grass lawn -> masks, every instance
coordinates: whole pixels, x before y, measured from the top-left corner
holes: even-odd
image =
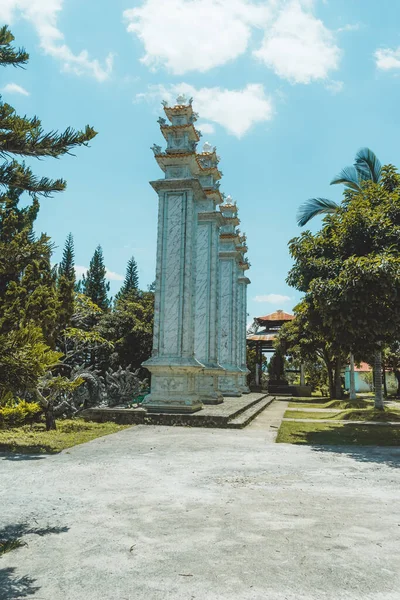
[[[285,418],[306,419],[326,419],[356,421],[368,421],[391,422],[400,421],[400,411],[395,409],[387,409],[384,411],[375,410],[372,406],[368,408],[344,410],[333,413],[334,412],[307,412],[287,410],[284,416]]]
[[[354,401],[346,400],[330,400],[326,398],[323,399],[319,398],[293,398],[289,404],[289,408],[336,408],[340,410],[359,408],[368,408],[373,406],[373,398],[360,398]]]
[[[285,443],[311,445],[361,445],[384,446],[400,446],[400,427],[380,426],[357,425],[330,423],[306,423],[282,422],[278,434],[276,441],[278,443]]]
[[[46,431],[45,427],[42,423],[10,429],[0,430],[0,451],[19,453],[57,453],[64,449],[87,442],[98,437],[114,433],[126,428],[126,425],[119,425],[110,422],[102,423],[87,422],[81,419],[76,419],[72,420],[63,420],[57,421],[57,431]]]

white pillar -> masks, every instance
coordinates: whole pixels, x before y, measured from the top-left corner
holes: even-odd
[[[239,349],[238,362],[238,366],[242,373],[239,377],[239,382],[242,393],[249,393],[250,391],[247,382],[247,377],[250,372],[247,367],[247,348],[246,339],[247,329],[246,325],[247,319],[247,286],[251,281],[242,273],[238,280],[239,285],[238,286],[240,300],[240,304],[238,312],[238,321],[239,341],[238,345]]]
[[[196,176],[198,171],[195,149],[199,136],[193,125],[196,118],[190,103],[186,104],[184,98],[179,98],[176,107],[164,106],[165,113],[171,124],[167,124],[166,119],[159,119],[162,133],[167,141],[168,148],[164,153],[160,146],[154,145],[153,150],[159,166],[165,173],[165,178],[150,183],[158,194],[159,204],[153,348],[152,357],[143,364],[151,373],[151,393],[144,399],[143,407],[152,412],[194,412],[203,408],[197,387],[197,375],[202,372],[203,366],[195,357],[194,317],[196,289],[196,249],[198,218],[197,204],[204,200],[204,191]]]
[[[227,200],[220,208],[225,219],[225,223],[221,230],[220,239],[220,283],[219,306],[220,313],[219,332],[219,362],[226,372],[219,379],[219,388],[224,396],[241,396],[242,392],[238,377],[243,374],[237,364],[237,353],[238,333],[237,329],[238,277],[238,271],[237,264],[238,252],[236,248],[239,238],[234,227],[239,223],[236,205],[231,203],[229,196]]]
[[[195,335],[195,358],[204,365],[204,370],[197,376],[198,388],[198,393],[203,404],[218,404],[223,402],[223,396],[218,387],[218,376],[224,373],[218,362],[218,324],[219,320],[218,307],[219,259],[219,227],[222,221],[222,216],[220,212],[213,211],[213,204],[204,206],[210,210],[198,213],[196,272],[195,317],[194,321]]]

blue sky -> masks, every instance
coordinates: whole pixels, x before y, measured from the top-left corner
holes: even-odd
[[[154,280],[156,239],[157,197],[147,181],[162,177],[149,146],[163,141],[156,121],[161,112],[161,98],[174,99],[181,90],[193,96],[204,140],[216,145],[224,175],[220,188],[237,200],[242,229],[248,237],[250,263],[249,319],[282,308],[290,312],[300,296],[284,283],[291,263],[286,243],[300,232],[295,217],[298,206],[309,197],[320,196],[340,200],[341,189],[328,186],[331,178],[344,166],[351,163],[358,148],[369,145],[384,163],[398,164],[398,116],[400,61],[400,3],[390,0],[237,0],[0,0],[0,22],[10,24],[17,43],[26,47],[32,57],[26,70],[6,68],[1,71],[0,92],[21,114],[38,114],[47,130],[93,125],[99,133],[89,148],[78,149],[75,157],[34,163],[36,173],[67,178],[67,192],[43,201],[36,230],[48,232],[56,245],[55,261],[59,260],[67,233],[74,234],[77,266],[86,267],[98,243],[102,244],[114,294],[118,290],[129,257],[135,255],[143,289]]]

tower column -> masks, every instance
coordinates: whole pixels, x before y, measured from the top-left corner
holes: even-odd
[[[165,112],[172,125],[160,118],[161,130],[168,144],[166,152],[154,144],[153,149],[157,162],[165,173],[165,178],[150,183],[158,194],[159,204],[153,348],[152,357],[143,364],[151,373],[151,393],[143,400],[143,407],[152,412],[195,412],[203,407],[197,388],[197,377],[204,367],[195,357],[194,314],[195,309],[196,279],[197,204],[204,199],[204,192],[196,176],[198,169],[195,154],[195,147],[199,137],[192,124],[196,118],[190,103],[186,104],[183,98],[178,99],[178,104],[170,108],[165,105]]]
[[[219,308],[220,312],[219,335],[219,361],[225,372],[219,379],[219,388],[224,396],[241,396],[242,394],[239,377],[242,373],[238,365],[238,341],[241,335],[237,328],[238,302],[238,272],[237,265],[238,251],[236,247],[239,240],[235,227],[239,222],[237,215],[237,206],[231,202],[231,198],[229,196],[220,209],[224,217],[224,223],[220,235],[220,250],[219,254],[220,278]]]
[[[250,280],[242,274],[238,280],[239,295],[241,299],[238,324],[240,334],[239,343],[239,366],[243,374],[239,376],[239,381],[242,393],[249,393],[250,391],[247,381],[247,377],[250,372],[247,366],[247,356],[246,333],[247,329],[246,325],[247,315],[247,286],[250,282]]]
[[[194,321],[195,329],[195,357],[205,366],[202,372],[198,377],[198,393],[203,404],[218,404],[223,402],[223,396],[218,387],[218,376],[223,374],[223,369],[218,363],[218,325],[219,321],[218,302],[219,260],[218,248],[219,238],[219,227],[223,218],[219,212],[198,212],[197,243],[195,317]]]

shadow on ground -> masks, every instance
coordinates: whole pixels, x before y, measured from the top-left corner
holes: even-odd
[[[4,540],[20,538],[25,535],[34,534],[42,537],[49,534],[56,534],[65,533],[70,529],[67,527],[51,527],[49,526],[44,528],[36,527],[32,527],[27,524],[19,523],[21,524],[15,524],[4,526],[0,530],[0,540]]]
[[[42,460],[46,458],[46,456],[44,455],[37,455],[27,454],[16,452],[0,452],[0,459],[4,460],[15,461],[27,461]]]
[[[11,443],[0,443],[0,452],[2,456],[6,459],[8,458],[4,454],[14,454],[17,456],[22,456],[25,454],[57,454],[61,451],[55,449],[50,445],[43,443],[39,443],[30,445],[18,446]]]
[[[26,576],[18,577],[15,573],[16,568],[12,567],[0,569],[0,600],[14,600],[31,596],[35,594],[41,587],[34,585],[36,580]]]
[[[381,464],[394,468],[400,468],[400,448],[387,446],[384,448],[378,448],[371,446],[334,446],[323,445],[319,446],[312,446],[312,450],[318,452],[328,452],[347,456],[361,462]]]
[[[0,569],[0,600],[15,600],[28,597],[33,595],[41,588],[35,584],[36,580],[27,575],[23,576],[16,575],[14,567]],[[41,537],[50,534],[58,534],[67,532],[70,528],[66,527],[32,527],[25,523],[21,523],[4,526],[0,529],[0,549],[6,547],[10,541],[10,553],[19,547],[27,546],[21,539],[25,535],[33,534]]]

